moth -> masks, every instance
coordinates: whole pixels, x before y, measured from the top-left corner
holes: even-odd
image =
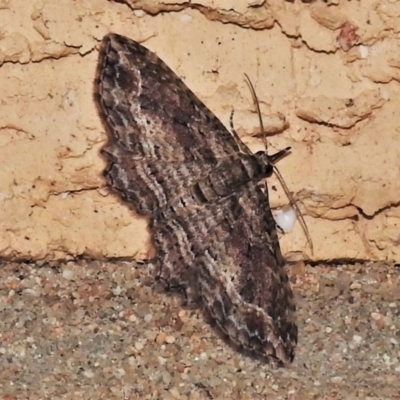
[[[235,348],[276,366],[286,366],[293,360],[298,331],[295,320],[295,305],[279,244],[275,223],[269,205],[268,191],[260,188],[259,182],[272,173],[274,163],[285,154],[287,149],[271,155],[263,151],[252,154],[234,133],[230,133],[218,119],[158,56],[134,40],[115,34],[108,34],[103,38],[100,49],[94,92],[94,98],[109,139],[101,151],[108,163],[104,174],[110,189],[133,208],[138,215],[147,216],[156,256],[149,264],[155,279],[162,281],[166,287],[184,292],[187,302],[197,304],[210,316],[220,331]]]

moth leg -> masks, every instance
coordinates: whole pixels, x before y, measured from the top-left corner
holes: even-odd
[[[234,127],[233,120],[234,110],[232,110],[231,113],[230,118],[230,122],[231,132],[235,140],[241,151],[245,154],[252,155],[252,153],[251,151],[245,143],[243,143],[236,131]]]
[[[274,214],[273,213],[274,219],[275,227],[278,232],[282,235],[284,235],[286,233],[284,229],[279,225],[275,218]]]

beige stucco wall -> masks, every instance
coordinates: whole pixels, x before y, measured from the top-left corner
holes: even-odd
[[[279,163],[279,168],[305,217],[314,245],[314,255],[310,253],[304,233],[299,224],[281,239],[284,253],[315,259],[387,259],[399,261],[400,222],[400,111],[400,3],[391,1],[335,1],[306,4],[300,1],[208,1],[192,3],[190,7],[183,2],[127,1],[130,5],[103,0],[43,0],[39,1],[1,0],[0,5],[0,86],[1,90],[0,125],[0,257],[34,259],[75,257],[82,254],[97,257],[146,257],[149,251],[145,220],[139,219],[109,193],[101,176],[105,163],[98,153],[106,136],[92,97],[99,41],[110,30],[141,42],[160,56],[228,127],[232,108],[236,129],[253,150],[263,149],[263,142],[251,136],[258,132],[258,120],[244,75],[248,74],[256,88],[267,129],[274,134],[268,138],[270,152],[292,145],[292,153]],[[268,180],[273,208],[289,203],[275,177]]]

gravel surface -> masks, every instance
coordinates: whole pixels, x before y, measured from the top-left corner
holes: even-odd
[[[333,266],[321,265],[313,267],[298,263],[290,267],[291,280],[297,300],[300,338],[295,361],[291,368],[274,370],[231,349],[205,320],[200,310],[184,308],[180,296],[163,293],[147,275],[146,266],[127,262],[76,261],[63,263],[39,264],[2,263],[0,270],[0,393],[3,399],[275,399],[400,399],[400,302],[400,269],[381,263]]]

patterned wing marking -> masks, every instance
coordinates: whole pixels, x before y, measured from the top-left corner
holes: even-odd
[[[189,186],[209,173],[220,159],[239,152],[239,148],[233,137],[223,125],[167,65],[153,53],[133,40],[114,34],[108,34],[103,40],[100,52],[98,67],[95,83],[95,100],[107,129],[109,139],[102,152],[110,162],[105,174],[112,187],[127,200],[134,200],[137,212],[144,214],[152,213],[155,209],[166,204],[165,199],[172,196],[164,193],[166,186],[155,179],[151,170],[165,168],[164,178],[173,186],[181,185],[181,178],[186,179]],[[133,194],[127,194],[127,187],[132,187],[131,182],[137,182]],[[151,199],[150,190],[157,198]]]
[[[271,212],[265,208],[268,203],[268,195],[253,183],[249,183],[240,190],[228,197],[199,209],[187,209],[184,216],[177,216],[168,220],[155,218],[152,228],[155,246],[161,256],[157,265],[157,275],[172,286],[180,286],[189,291],[188,295],[191,300],[201,299],[201,303],[220,329],[234,345],[275,365],[286,365],[292,361],[297,340],[297,327],[295,321],[295,304],[281,254],[274,221]]]
[[[233,137],[225,127],[168,66],[153,53],[133,40],[112,33],[103,39],[95,85],[96,100],[107,124],[113,130],[109,140],[115,140],[122,146],[136,155],[160,160],[199,160],[220,158],[240,151]],[[177,142],[181,151],[175,151]]]
[[[236,206],[228,210],[226,221],[222,226],[228,233],[224,243],[224,252],[219,252],[219,246],[210,246],[203,255],[200,271],[205,275],[200,277],[201,286],[200,290],[205,307],[221,329],[235,345],[250,353],[255,354],[277,365],[287,364],[293,360],[295,347],[297,342],[297,327],[295,321],[295,305],[280,249],[274,220],[270,211],[265,208],[269,198],[252,182],[244,188]]]

